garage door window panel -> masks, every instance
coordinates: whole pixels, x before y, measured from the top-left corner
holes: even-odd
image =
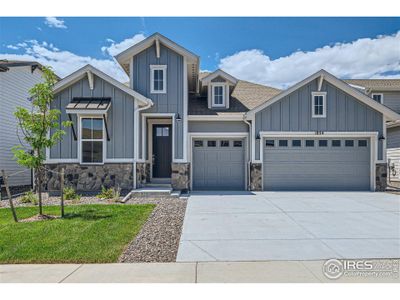
[[[315,141],[313,140],[306,140],[306,147],[314,147],[315,145]]]
[[[341,140],[332,140],[332,147],[341,147]]]
[[[346,140],[345,142],[345,146],[348,147],[354,147],[354,140]]]
[[[318,143],[319,147],[326,148],[328,145],[328,141],[326,140],[319,140]]]
[[[216,147],[216,141],[207,141],[207,147]]]
[[[275,141],[273,140],[266,140],[266,144],[265,142],[266,147],[274,147],[275,145]]]
[[[367,147],[368,143],[367,144],[367,140],[358,140],[358,147]]]
[[[279,147],[288,147],[288,140],[279,140]]]
[[[292,140],[292,147],[301,147],[301,140]]]

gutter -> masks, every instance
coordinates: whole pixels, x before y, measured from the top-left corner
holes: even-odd
[[[247,166],[248,170],[247,175],[247,190],[250,190],[250,188],[251,182],[250,184],[251,178],[251,173],[250,175],[251,169],[251,161],[252,147],[251,149],[252,143],[252,135],[251,137],[252,129],[252,125],[246,118],[246,116],[243,116],[243,122],[245,122],[249,127],[249,136],[248,140],[249,158],[247,162]]]

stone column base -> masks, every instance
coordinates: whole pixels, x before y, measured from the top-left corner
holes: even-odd
[[[260,163],[251,163],[250,166],[250,190],[253,191],[262,191],[262,164]]]
[[[184,192],[188,191],[190,188],[190,163],[172,163],[171,166],[172,170],[171,179],[171,184],[173,189],[176,190],[180,190]]]
[[[150,182],[150,165],[149,163],[145,163],[139,162],[141,163],[136,163],[136,187],[139,188],[143,187],[146,183]]]
[[[376,166],[376,191],[386,191],[387,185],[387,163],[377,163]]]

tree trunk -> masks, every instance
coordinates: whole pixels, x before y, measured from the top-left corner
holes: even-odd
[[[38,177],[38,195],[39,215],[43,215],[42,202],[42,169],[40,166],[38,169],[37,167]]]
[[[12,212],[14,221],[17,222],[18,222],[18,220],[15,209],[13,203],[12,199],[11,194],[8,183],[8,178],[7,178],[4,170],[2,170],[2,174],[4,182],[4,184],[6,188],[7,195],[9,200],[10,208]]]
[[[61,175],[60,173],[61,178],[60,181],[61,197],[61,216],[63,219],[64,215],[64,168],[61,169]]]

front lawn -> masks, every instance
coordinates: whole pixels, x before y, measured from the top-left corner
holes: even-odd
[[[64,219],[59,219],[26,223],[14,223],[9,209],[0,209],[0,263],[107,263],[116,262],[126,246],[136,236],[156,205],[87,205],[65,206],[66,215]],[[37,207],[18,207],[17,212],[19,218],[27,218],[37,214]],[[60,208],[55,206],[45,206],[44,214],[59,215]]]

